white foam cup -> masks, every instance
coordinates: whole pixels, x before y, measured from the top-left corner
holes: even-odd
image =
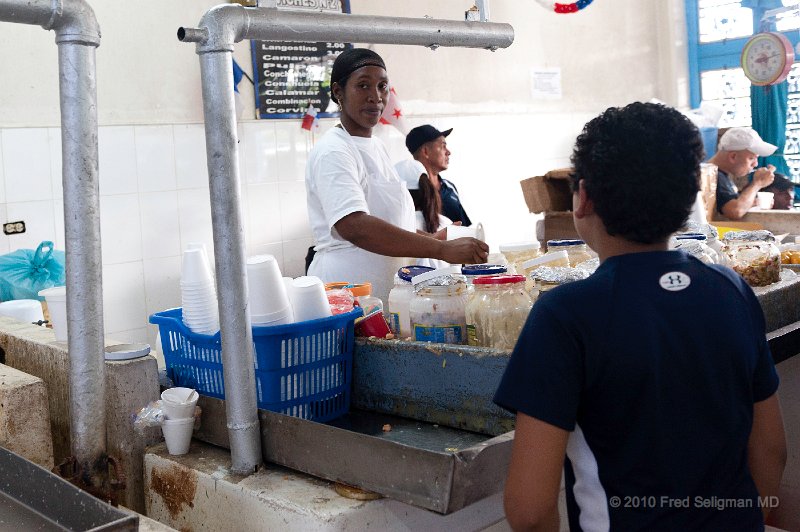
[[[290,300],[278,265],[274,255],[259,255],[248,258],[246,263],[248,282],[248,291],[251,316],[261,316],[281,312],[290,306]]]
[[[191,287],[202,285],[213,284],[213,278],[206,254],[204,250],[199,248],[187,249],[183,252],[181,275],[181,285]]]
[[[770,192],[757,192],[757,204],[760,209],[767,210],[773,208],[774,197],[774,193]]]
[[[194,417],[181,419],[164,419],[161,426],[168,451],[170,455],[182,455],[187,453],[189,449],[194,425]]]
[[[13,300],[0,303],[0,315],[10,317],[25,323],[32,323],[42,321],[43,317],[42,305],[39,300],[22,299],[20,300]]]
[[[291,305],[294,313],[294,318],[296,322],[322,318],[332,315],[330,306],[324,286],[320,278],[313,276],[304,276],[293,279],[290,292]]]
[[[484,240],[485,236],[482,224],[475,224],[468,227],[457,225],[450,225],[446,227],[446,232],[447,240],[453,240],[459,238],[467,237],[476,238],[480,240]]]
[[[189,418],[193,418],[195,409],[199,396],[197,392],[191,388],[179,387],[176,387],[165,390],[161,393],[162,405],[166,418],[172,420]]]
[[[45,298],[50,316],[50,320],[52,324],[55,335],[57,341],[68,341],[67,313],[66,304],[66,286],[59,286],[41,290],[38,295]]]

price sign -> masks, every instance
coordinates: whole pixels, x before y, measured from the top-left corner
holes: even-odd
[[[302,118],[310,104],[320,110],[319,118],[338,116],[338,108],[330,97],[330,73],[335,58],[350,45],[346,43],[265,41],[251,40],[255,89],[255,95],[259,118]],[[318,12],[350,13],[349,0],[278,0],[278,9]]]

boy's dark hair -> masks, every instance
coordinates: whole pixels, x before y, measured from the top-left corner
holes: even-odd
[[[621,108],[610,108],[586,124],[576,143],[571,159],[574,169],[572,180],[573,190],[577,190],[579,181],[584,181],[584,187],[608,233],[638,243],[649,244],[663,240],[679,229],[686,221],[699,189],[699,166],[704,157],[703,145],[698,130],[689,119],[674,109],[658,104],[636,102]]]
[[[775,172],[773,183],[761,190],[766,191],[783,191],[792,189],[796,185],[782,174]]]

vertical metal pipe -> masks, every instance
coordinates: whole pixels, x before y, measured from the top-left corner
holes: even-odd
[[[243,474],[251,473],[261,464],[260,429],[257,412],[253,345],[245,265],[245,244],[240,203],[240,184],[232,68],[232,50],[200,54],[201,74],[210,193],[221,333],[224,382],[226,392],[226,410],[232,457],[232,471]]]
[[[72,451],[85,476],[83,480],[92,486],[104,489],[107,485],[104,338],[102,292],[102,266],[100,242],[100,229],[95,57],[95,46],[62,41],[59,45],[59,77],[62,130],[63,192],[65,224],[68,338],[70,358],[70,395]]]

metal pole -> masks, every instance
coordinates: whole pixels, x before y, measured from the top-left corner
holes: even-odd
[[[83,481],[107,493],[108,471],[106,451],[105,367],[104,352],[102,284],[102,262],[101,258],[95,63],[95,47],[73,43],[59,43],[59,73],[62,125],[63,192],[66,246],[67,318],[70,361],[70,399],[72,452],[84,475]]]
[[[222,347],[223,370],[233,470],[242,473],[252,472],[261,462],[261,455],[255,386],[253,352],[245,266],[245,251],[239,202],[238,149],[232,79],[232,54],[235,42],[247,39],[293,41],[322,41],[420,45],[430,47],[447,46],[495,49],[509,47],[513,41],[513,28],[508,24],[334,14],[285,11],[267,7],[245,8],[239,5],[225,4],[213,8],[204,15],[198,28],[179,28],[178,39],[185,42],[197,42],[197,52],[200,56],[208,166],[209,170]]]
[[[100,44],[100,30],[93,11],[84,0],[0,0],[0,20],[42,26],[45,30],[55,29],[59,53],[59,78],[62,138],[62,174],[65,224],[68,339],[70,359],[70,399],[72,452],[82,473],[81,482],[101,493],[108,493],[108,469],[106,451],[105,410],[105,390],[101,252],[100,233],[95,48]]]
[[[231,448],[233,472],[251,474],[261,462],[260,435],[255,387],[253,342],[247,293],[247,283],[245,265],[245,242],[240,204],[240,184],[232,68],[232,52],[225,51],[200,55],[201,73],[214,245],[221,331],[224,386],[226,391],[226,412]]]

